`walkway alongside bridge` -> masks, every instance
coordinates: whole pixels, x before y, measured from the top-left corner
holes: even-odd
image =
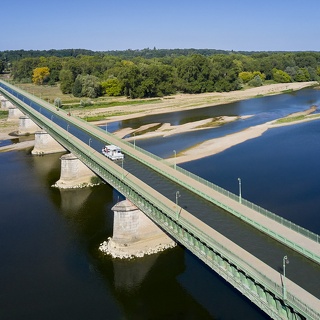
[[[77,118],[68,116],[63,110],[57,111],[52,105],[0,80],[0,92],[24,113],[62,145],[76,156],[94,172],[125,196],[174,238],[197,256],[274,319],[320,319],[319,281],[320,269],[320,241],[319,236],[304,229],[208,182],[145,151]],[[263,250],[268,251],[267,242],[273,241],[273,247],[279,246],[280,251],[294,255],[307,275],[307,279],[298,279],[293,281],[294,276],[284,277],[282,267],[274,264],[253,248],[258,241],[263,241]],[[105,158],[100,152],[103,144],[114,144],[120,146],[126,155],[125,162],[119,165]],[[236,234],[239,226],[243,227],[245,233]],[[249,240],[243,241],[250,233]],[[229,228],[234,224],[237,228]],[[177,191],[181,197],[177,197]]]

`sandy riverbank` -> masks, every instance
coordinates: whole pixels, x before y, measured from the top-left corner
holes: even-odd
[[[6,119],[1,119],[0,122],[0,141],[14,139],[19,137],[14,134],[17,131],[18,127],[18,122],[16,121],[9,121]],[[0,147],[0,152],[3,152],[15,150],[19,150],[27,148],[34,146],[34,140],[28,140],[26,141],[21,141],[17,143],[11,144],[4,146]],[[23,136],[22,139],[20,140],[23,140]]]
[[[98,124],[104,124],[109,122],[120,121],[144,116],[188,110],[224,104],[233,102],[262,96],[280,94],[284,92],[292,90],[295,91],[306,87],[318,85],[318,82],[301,82],[297,83],[284,83],[273,84],[242,90],[221,93],[217,92],[198,94],[179,94],[158,99],[153,103],[144,104],[108,107],[109,108],[101,108],[87,111],[81,110],[75,111],[74,114],[81,117],[101,115],[105,115],[105,120],[97,121],[93,123]]]
[[[164,98],[152,104],[111,107],[107,109],[110,114],[124,114],[106,118],[104,121],[95,122],[95,124],[103,124],[114,121],[119,121],[148,115],[166,113],[206,107],[223,104],[246,99],[268,95],[279,94],[289,90],[299,90],[303,88],[318,84],[315,82],[303,82],[299,83],[275,84],[239,91],[235,91],[222,93],[209,93],[193,95],[187,94],[182,94]],[[217,139],[207,141],[177,155],[177,163],[190,161],[220,152],[234,145],[259,136],[274,124],[270,123],[265,124],[249,128],[243,131]],[[240,119],[240,117],[217,117],[189,123],[179,126],[172,126],[168,124],[155,123],[146,125],[134,130],[130,128],[118,131],[116,135],[120,137],[124,137],[128,134],[136,133],[135,139],[143,139],[158,136],[163,136],[196,130],[202,130]],[[17,130],[19,123],[8,121],[3,118],[0,122],[0,141],[14,138],[9,134]],[[32,146],[32,142],[28,141],[0,148],[0,151],[6,151],[14,149],[21,149],[27,147]],[[100,109],[90,110],[90,115],[95,115],[105,113],[106,109]],[[79,111],[73,115],[81,116],[81,111]],[[147,130],[151,131],[140,135],[141,132]]]

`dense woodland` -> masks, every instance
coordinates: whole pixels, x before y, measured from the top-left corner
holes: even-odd
[[[6,51],[0,52],[0,72],[10,73],[11,77],[14,81],[27,83],[32,82],[38,85],[59,85],[63,93],[72,94],[76,97],[84,97],[95,98],[102,95],[113,96],[123,95],[134,98],[156,97],[173,94],[178,92],[187,93],[221,92],[241,89],[244,86],[260,86],[267,82],[296,82],[316,80],[320,81],[320,52],[239,52],[204,49],[152,49],[99,52],[80,49],[52,50],[44,51]]]

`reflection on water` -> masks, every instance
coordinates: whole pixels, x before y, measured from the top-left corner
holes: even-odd
[[[113,259],[114,278],[114,282],[115,290],[122,291],[131,292],[135,290],[139,290],[139,288],[143,282],[146,278],[150,270],[158,258],[158,254],[154,254],[156,255],[146,256],[143,260],[137,259],[138,260],[127,261],[119,259]]]

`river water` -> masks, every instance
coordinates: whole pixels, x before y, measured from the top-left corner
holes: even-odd
[[[59,179],[60,154],[41,157],[32,157],[29,150],[0,153],[0,199],[1,203],[0,224],[0,319],[268,319],[264,314],[185,249],[177,247],[158,254],[131,261],[120,261],[101,255],[97,249],[100,242],[112,235],[112,206],[122,197],[107,185],[78,190],[60,191],[50,186]],[[185,168],[233,192],[238,193],[238,176],[242,181],[242,193],[243,197],[303,226],[319,234],[320,228],[319,207],[320,203],[319,158],[320,154],[319,141],[320,121],[315,121],[270,130],[261,137],[253,139],[213,156],[181,165]],[[170,156],[173,149],[178,150],[209,137],[219,136],[290,113],[303,110],[320,101],[320,91],[307,89],[295,93],[249,100],[217,107],[137,119],[108,125],[108,130],[129,126],[133,127],[152,122],[181,123],[215,115],[255,115],[250,118],[215,129],[206,130],[201,133],[185,134],[165,139],[159,138],[151,140],[137,141],[138,145],[163,157]],[[287,267],[287,273],[290,278],[290,263]]]

